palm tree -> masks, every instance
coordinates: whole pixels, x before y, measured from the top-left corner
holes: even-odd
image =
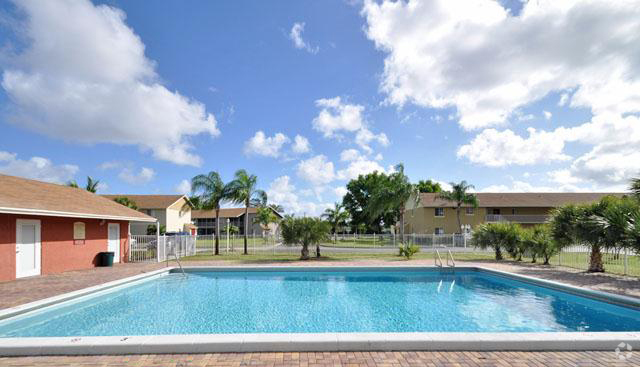
[[[276,212],[282,214],[284,211],[284,207],[281,205],[272,203],[268,205],[272,210]]]
[[[349,218],[349,213],[343,210],[343,206],[339,203],[335,203],[333,208],[327,208],[321,216],[328,221],[332,227],[333,232],[334,236],[334,242],[337,241],[337,233],[338,227],[345,224]]]
[[[71,180],[67,182],[66,186],[72,187],[75,188],[79,188],[79,186],[76,180]]]
[[[86,190],[90,192],[95,193],[97,192],[98,186],[100,181],[92,179],[92,177],[88,176],[87,177],[87,183],[85,187]]]
[[[469,184],[464,180],[459,183],[455,183],[451,182],[450,184],[452,187],[451,191],[445,191],[438,194],[438,198],[448,201],[456,203],[456,211],[458,227],[461,233],[463,233],[462,222],[461,224],[460,213],[462,205],[470,205],[474,207],[474,208],[478,207],[478,201],[476,195],[467,191],[474,188],[474,186]]]
[[[298,244],[302,245],[301,254],[301,260],[309,260],[309,245],[315,244],[317,248],[321,242],[327,238],[327,235],[330,229],[328,223],[318,218],[307,217],[299,218],[295,218],[291,216],[287,216],[282,222],[282,233],[283,243],[286,245],[293,245]],[[316,257],[320,257],[319,251]]]
[[[631,181],[630,190],[635,197],[640,200],[640,177],[636,178],[632,178]]]
[[[267,194],[262,190],[257,189],[257,176],[251,175],[244,169],[236,171],[234,180],[229,183],[229,196],[234,203],[245,204],[244,223],[245,227],[244,232],[244,254],[248,255],[248,232],[249,228],[248,213],[249,207],[253,204],[267,203]]]
[[[129,197],[118,197],[113,199],[116,202],[120,204],[135,210],[139,209],[138,208],[136,203],[128,198]]]
[[[278,222],[278,218],[271,207],[267,206],[268,207],[259,207],[257,210],[256,216],[254,219],[254,223],[258,223],[262,227],[263,231],[268,233],[270,230],[269,224]]]
[[[202,191],[202,194],[198,196],[198,203],[201,209],[211,210],[212,208],[216,213],[216,224],[215,247],[214,254],[219,256],[219,246],[220,228],[219,215],[221,204],[225,201],[230,199],[230,190],[229,185],[225,185],[220,176],[217,172],[211,171],[208,175],[201,174],[192,178],[191,187],[194,192]]]
[[[411,197],[419,201],[419,194],[415,186],[410,183],[409,179],[404,173],[404,167],[402,163],[395,166],[395,172],[387,176],[378,187],[373,190],[370,200],[365,209],[369,219],[378,218],[381,214],[389,212],[394,213],[395,220],[400,222],[400,234],[401,243],[404,244],[404,221],[405,207]]]

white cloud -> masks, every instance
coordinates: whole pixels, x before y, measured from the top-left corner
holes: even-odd
[[[348,150],[343,150],[340,155],[340,160],[343,161],[351,161],[359,159],[361,156],[359,151],[355,149],[346,149]]]
[[[35,156],[27,160],[18,159],[17,154],[4,151],[0,151],[0,173],[48,182],[59,183],[64,183],[72,179],[78,170],[78,166],[69,164],[55,165],[49,159]]]
[[[341,199],[342,198],[346,195],[348,191],[346,187],[344,186],[339,186],[334,188],[334,193],[337,197]]]
[[[562,93],[560,96],[558,103],[558,106],[565,106],[568,102],[570,97],[569,93]]]
[[[381,173],[385,173],[385,169],[378,162],[369,160],[363,156],[351,161],[347,167],[337,172],[337,176],[339,179],[350,180],[356,178],[360,175],[365,175],[372,172],[377,171]]]
[[[511,130],[498,131],[494,129],[486,129],[479,134],[469,143],[459,148],[457,152],[457,157],[463,157],[474,163],[492,167],[497,167],[509,165],[526,165],[567,160],[571,158],[563,153],[565,138],[552,132],[538,131],[532,127],[528,129],[529,136],[525,138],[518,136]]]
[[[300,154],[309,152],[311,150],[311,146],[308,139],[300,135],[296,135],[294,139],[292,150],[295,153]]]
[[[109,162],[104,162],[98,166],[99,169],[104,170],[109,170],[118,168],[122,166],[122,163],[117,161],[107,161]]]
[[[336,177],[333,163],[327,159],[326,155],[318,155],[300,162],[297,167],[297,173],[299,177],[311,183],[315,186],[320,186],[328,183],[334,180]]]
[[[510,185],[503,184],[487,186],[480,190],[479,192],[578,192],[591,191],[586,189],[571,185],[557,185],[551,186],[537,185],[533,185],[528,182],[513,180]]]
[[[635,1],[564,1],[544,0],[524,2],[521,12],[514,16],[496,0],[382,1],[366,0],[362,12],[367,22],[366,33],[379,49],[387,53],[381,87],[389,103],[401,105],[408,103],[435,108],[456,107],[463,128],[472,129],[503,123],[516,110],[542,98],[551,92],[571,90],[574,95],[561,98],[561,104],[568,103],[573,107],[588,107],[594,114],[640,111],[640,80],[636,77],[640,69],[640,7]]]
[[[191,182],[188,180],[184,179],[180,181],[180,183],[175,186],[175,192],[182,194],[187,195],[191,193]]]
[[[155,158],[179,164],[199,166],[203,159],[194,153],[188,137],[203,134],[214,137],[219,135],[216,120],[202,104],[165,87],[156,73],[153,61],[144,56],[144,43],[125,22],[125,12],[107,5],[94,5],[88,1],[43,2],[31,0],[16,2],[17,7],[26,14],[25,24],[19,28],[22,36],[30,42],[2,74],[2,85],[11,102],[9,110],[10,120],[20,126],[61,140],[85,144],[108,143],[139,146],[141,150],[151,152]]]
[[[368,153],[373,152],[369,144],[373,141],[384,147],[389,146],[389,141],[385,133],[381,133],[375,134],[368,128],[363,116],[364,106],[355,104],[343,103],[341,96],[328,99],[322,99],[316,100],[316,106],[321,108],[320,113],[312,120],[312,125],[315,130],[321,132],[325,138],[343,138],[342,132],[355,133],[354,142],[362,149]]]
[[[266,191],[270,201],[282,205],[287,213],[291,213],[299,215],[304,215],[313,216],[320,215],[324,210],[332,205],[331,203],[317,203],[301,200],[299,196],[296,192],[296,187],[291,182],[290,177],[285,175],[277,178],[272,182]]]
[[[272,137],[267,137],[263,131],[257,131],[253,137],[246,142],[245,141],[244,150],[245,154],[250,155],[254,154],[276,158],[280,156],[280,151],[284,144],[290,141],[288,137],[281,133],[277,133]]]
[[[129,167],[124,167],[118,175],[120,179],[130,184],[136,185],[140,185],[145,184],[151,181],[155,177],[156,173],[152,168],[142,167],[138,173],[135,173],[133,169]]]
[[[550,120],[552,116],[552,113],[548,111],[544,110],[543,113],[543,115],[546,120]]]
[[[310,53],[315,54],[319,52],[319,46],[313,47],[307,42],[303,39],[302,34],[304,31],[305,23],[301,22],[296,22],[292,27],[289,34],[289,37],[292,41],[297,49],[301,49],[305,50]]]

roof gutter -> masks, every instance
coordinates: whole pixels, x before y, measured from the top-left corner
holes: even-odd
[[[53,211],[37,209],[14,208],[0,207],[0,213],[7,214],[38,215],[43,216],[64,217],[79,218],[98,219],[117,220],[134,221],[155,223],[158,219],[151,217],[145,218],[108,215],[93,214],[87,213],[66,212],[62,211]]]

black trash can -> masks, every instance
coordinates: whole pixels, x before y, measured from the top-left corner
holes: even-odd
[[[113,266],[114,252],[101,252],[99,253],[100,261],[100,266],[107,267],[111,267]]]

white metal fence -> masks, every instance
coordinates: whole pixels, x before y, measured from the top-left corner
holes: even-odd
[[[400,245],[401,241],[400,235],[386,234],[339,234],[332,237],[325,245],[329,247],[377,248],[384,247],[389,247],[396,248]],[[440,235],[434,234],[405,234],[404,242],[417,245],[421,247],[457,247],[464,248],[470,246],[470,235],[456,234],[444,234]]]
[[[616,249],[601,250],[603,264],[606,272],[616,273],[626,275],[631,275],[640,276],[640,264],[637,254],[627,249],[618,248]],[[550,262],[555,265],[569,267],[577,269],[585,270],[589,269],[591,249],[590,246],[577,245],[564,248],[559,254],[552,258]]]

